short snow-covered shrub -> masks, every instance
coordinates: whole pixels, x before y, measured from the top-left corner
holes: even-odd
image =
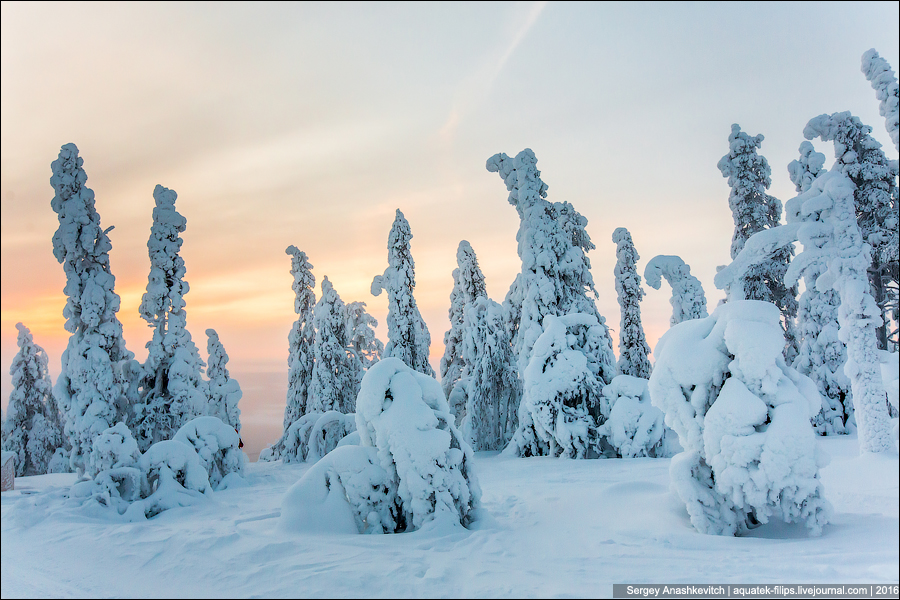
[[[173,439],[154,443],[142,456],[139,464],[143,477],[142,493],[144,513],[148,518],[172,508],[191,505],[204,496],[213,493],[208,478],[207,471],[198,455],[190,445]]]
[[[347,435],[356,431],[356,423],[355,414],[346,414],[332,410],[324,413],[316,420],[314,425],[309,431],[306,458],[307,462],[316,462],[336,448],[341,440]]]
[[[785,364],[782,355],[784,340],[776,305],[758,301],[735,301],[719,306],[710,317],[681,322],[664,334],[655,348],[656,362],[648,384],[653,404],[665,412],[665,421],[678,435],[683,451],[672,459],[670,471],[673,488],[685,503],[694,528],[706,534],[737,535],[774,517],[787,522],[803,522],[814,536],[820,533],[832,510],[824,496],[818,470],[822,463],[810,419],[820,412],[821,399],[813,382]]]
[[[674,432],[665,425],[664,415],[660,409],[652,405],[648,385],[648,380],[627,375],[618,375],[602,390],[601,412],[606,419],[597,431],[616,452],[616,456],[624,458],[649,457],[669,457],[681,450]]]
[[[114,426],[107,429],[94,440],[90,456],[90,462],[93,466],[94,470],[98,472],[121,467],[131,467],[137,464],[140,459],[141,454],[136,440],[124,422],[119,422]]]
[[[427,526],[471,524],[480,501],[480,490],[472,470],[472,451],[461,437],[439,383],[431,377],[414,371],[397,358],[387,358],[372,366],[364,376],[357,400],[356,422],[360,446],[342,445],[324,457],[289,490],[282,504],[282,522],[287,528],[318,529],[323,521],[341,514],[344,525],[334,527],[346,529],[354,522],[357,531],[367,533],[412,531]]]
[[[216,417],[206,416],[193,419],[182,426],[172,439],[185,444],[194,449],[207,472],[209,484],[215,489],[219,489],[221,483],[226,476],[232,473],[242,474],[246,460],[246,456],[240,448],[240,439],[236,430]]]

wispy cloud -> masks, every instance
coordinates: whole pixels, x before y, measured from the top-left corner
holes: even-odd
[[[457,92],[456,99],[447,119],[439,132],[440,138],[446,142],[451,142],[462,119],[487,97],[491,88],[507,63],[535,24],[548,3],[544,1],[538,1],[531,5],[520,25],[513,30],[512,34],[500,48],[501,52],[494,52],[486,59],[479,70],[470,78],[462,83]]]

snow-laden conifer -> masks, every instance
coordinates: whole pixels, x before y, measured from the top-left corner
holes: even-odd
[[[646,341],[641,321],[640,302],[644,294],[636,266],[639,256],[635,248],[630,234],[627,229],[619,227],[613,232],[612,241],[617,244],[616,251],[617,261],[614,268],[615,284],[621,314],[619,338],[619,357],[617,368],[619,374],[646,379],[650,376],[651,367],[649,359],[650,349]]]
[[[798,278],[810,263],[820,263],[823,257],[827,260],[827,269],[816,278],[815,287],[820,291],[832,289],[838,292],[840,299],[838,310],[839,338],[846,346],[846,363],[843,370],[849,376],[861,452],[881,452],[893,448],[891,425],[886,394],[881,377],[877,340],[877,329],[881,323],[881,312],[873,300],[866,272],[871,264],[871,246],[864,241],[854,205],[855,186],[851,178],[836,168],[819,176],[809,189],[787,203],[788,225],[797,225],[797,237],[805,249],[794,261],[786,275],[789,280]]]
[[[216,417],[233,428],[239,433],[241,429],[240,416],[241,411],[238,404],[242,396],[242,392],[238,381],[232,378],[226,366],[229,358],[221,342],[217,333],[214,329],[207,329],[206,333],[208,337],[207,349],[208,355],[208,365],[207,369],[209,406],[208,415]]]
[[[778,309],[770,303],[734,300],[720,306],[707,318],[685,321],[669,329],[656,345],[656,360],[649,384],[652,403],[666,414],[665,422],[674,430],[684,451],[672,458],[670,472],[673,489],[685,504],[693,526],[702,533],[735,536],[771,519],[804,523],[813,535],[820,534],[831,513],[818,472],[823,463],[810,422],[820,409],[820,397],[812,381],[786,365],[782,357],[784,342]]]
[[[644,280],[651,288],[660,289],[662,278],[666,278],[672,289],[672,295],[669,301],[673,308],[673,312],[670,318],[670,325],[675,325],[686,320],[708,317],[706,297],[701,282],[690,273],[690,268],[679,256],[659,255],[648,261],[644,271]]]
[[[464,240],[459,243],[457,254],[457,267],[452,273],[454,285],[451,292],[449,314],[450,328],[444,335],[445,352],[440,362],[441,385],[450,404],[451,411],[456,417],[459,426],[465,413],[465,393],[452,394],[454,388],[464,376],[466,369],[466,361],[462,346],[465,335],[464,318],[466,307],[474,303],[477,298],[486,297],[485,281],[470,243]],[[458,398],[463,401],[457,404],[454,400]]]
[[[17,476],[27,476],[47,473],[56,449],[64,446],[64,435],[55,402],[52,397],[52,386],[48,372],[48,358],[44,349],[34,343],[31,331],[21,323],[17,323],[18,334],[17,339],[19,349],[13,360],[10,370],[13,388],[9,398],[7,418],[2,425],[2,450],[16,453],[15,467]]]
[[[115,279],[110,270],[109,253],[111,246],[108,234],[111,228],[101,229],[99,215],[96,210],[93,191],[84,186],[87,178],[75,144],[66,144],[61,148],[58,159],[51,164],[53,174],[50,182],[56,192],[50,206],[58,214],[59,226],[52,239],[54,255],[63,266],[66,276],[65,293],[68,299],[62,315],[66,318],[65,328],[71,335],[61,362],[61,372],[54,389],[55,398],[65,418],[65,432],[71,446],[70,467],[92,475],[97,471],[89,464],[93,440],[103,431],[119,421],[129,422],[134,389],[131,384],[138,376],[139,367],[126,347],[122,334],[122,325],[116,316],[121,300],[114,290]]]
[[[504,321],[504,313],[501,305],[491,300],[485,295],[481,295],[465,307],[463,328],[462,353],[465,361],[466,377],[457,385],[466,385],[463,396],[466,401],[461,430],[475,451],[502,450],[512,438],[518,424],[518,409],[522,393],[518,370],[509,334]]]
[[[315,361],[309,387],[307,413],[323,413],[334,410],[345,414],[354,412],[357,388],[357,384],[362,366],[358,359],[348,351],[348,339],[346,328],[344,304],[326,276],[321,283],[322,294],[314,310],[314,322],[315,334],[314,353]]]
[[[871,246],[863,241],[854,206],[855,186],[852,180],[837,168],[817,177],[808,190],[788,202],[786,208],[788,223],[776,228],[760,232],[750,238],[738,257],[716,275],[716,285],[721,288],[736,280],[752,266],[763,262],[780,248],[799,240],[805,249],[794,260],[785,274],[786,283],[793,284],[810,267],[825,261],[828,268],[815,279],[815,286],[818,291],[833,289],[839,293],[838,321],[840,325],[839,338],[846,345],[847,359],[844,369],[850,381],[861,452],[880,452],[892,448],[887,398],[881,379],[876,329],[883,322],[866,281],[867,266],[871,264]]]
[[[314,353],[315,331],[313,323],[313,312],[316,304],[315,289],[315,277],[312,273],[313,266],[308,260],[306,253],[291,245],[286,248],[286,254],[291,256],[291,274],[293,278],[292,288],[295,294],[294,310],[298,317],[292,327],[289,337],[288,360],[288,387],[283,422],[283,434],[273,445],[261,451],[260,461],[273,461],[282,458],[289,436],[290,429],[306,414],[308,394],[314,363]]]
[[[345,304],[346,328],[350,350],[358,359],[364,371],[380,360],[384,351],[384,344],[375,336],[375,329],[378,324],[377,320],[368,313],[364,302],[356,301]]]
[[[585,437],[579,441],[544,439],[542,432],[535,429],[543,418],[538,413],[551,410],[565,397],[579,397],[577,412],[595,405],[601,388],[615,376],[615,361],[608,329],[589,293],[597,297],[586,252],[594,248],[586,229],[587,220],[568,203],[551,203],[546,200],[547,186],[540,178],[534,153],[526,148],[514,158],[501,153],[488,158],[487,171],[498,173],[509,191],[508,200],[516,209],[521,221],[517,238],[522,267],[507,296],[504,305],[520,375],[529,372],[535,345],[549,323],[547,316],[571,316],[580,323],[586,319],[591,325],[580,326],[580,332],[561,346],[556,325],[543,348],[551,353],[540,358],[539,363],[556,362],[556,355],[571,350],[582,354],[586,373],[572,379],[571,384],[583,389],[545,390],[536,378],[530,387],[526,375],[518,427],[508,451],[519,454],[552,452],[584,456],[591,453],[585,449],[596,441]]]
[[[151,265],[147,287],[140,306],[140,315],[153,330],[152,339],[147,343],[148,357],[144,364],[141,401],[136,411],[134,432],[140,448],[145,451],[154,442],[170,439],[186,421],[206,413],[208,401],[205,385],[200,376],[205,364],[200,357],[198,349],[186,327],[185,296],[190,288],[184,278],[186,271],[183,258],[179,254],[183,241],[180,235],[186,228],[186,219],[175,210],[176,192],[157,184],[153,194],[155,205],[150,236],[147,243]]]
[[[900,149],[900,87],[897,79],[888,62],[878,54],[879,53],[873,48],[864,53],[861,59],[861,70],[876,92],[876,96],[880,103],[879,108],[880,115],[885,118],[886,129],[895,145],[895,149]]]
[[[382,356],[398,358],[415,370],[433,377],[435,374],[429,362],[430,334],[416,304],[414,296],[415,278],[414,261],[410,251],[411,230],[409,224],[398,208],[388,241],[388,266],[382,275],[375,276],[371,286],[371,293],[377,297],[384,289],[388,297],[388,342]]]
[[[852,414],[852,406],[849,381],[844,372],[846,357],[844,345],[839,338],[838,307],[841,301],[838,294],[833,288],[820,291],[815,287],[815,281],[827,268],[827,260],[810,262],[803,274],[805,289],[799,300],[798,321],[798,330],[800,337],[799,353],[793,364],[798,371],[815,381],[823,400],[822,410],[813,420],[814,428],[822,435],[846,433],[845,424]],[[808,191],[816,177],[824,172],[825,155],[815,151],[811,143],[805,140],[799,147],[800,158],[788,164],[788,171],[798,193]]]
[[[397,358],[386,357],[367,371],[358,399],[356,418],[359,445],[339,446],[316,463],[286,494],[282,504],[281,524],[288,529],[306,531],[352,533],[399,533],[428,528],[445,534],[472,523],[476,518],[481,493],[473,469],[473,454],[456,427],[440,385],[433,377],[416,371]]]
[[[752,137],[742,131],[739,125],[733,123],[729,141],[729,152],[721,158],[717,165],[731,188],[729,202],[735,226],[731,248],[732,260],[736,257],[750,237],[760,231],[779,226],[782,207],[780,201],[766,192],[771,184],[771,170],[766,159],[757,153],[765,136],[761,134]],[[797,289],[784,286],[784,276],[793,250],[788,247],[780,249],[766,261],[751,268],[727,290],[729,300],[746,299],[771,302],[777,305],[782,314],[782,324],[785,334],[785,357],[789,364],[797,354],[798,344],[795,321],[797,312]]]
[[[887,159],[879,143],[870,134],[872,129],[846,111],[829,115],[824,114],[810,120],[804,130],[804,136],[810,140],[817,137],[825,141],[833,141],[836,161],[832,169],[848,176],[856,186],[854,198],[857,221],[863,240],[872,247],[872,263],[868,270],[872,294],[881,311],[883,323],[877,330],[878,349],[887,349],[889,319],[897,320],[897,287],[900,274],[898,227],[898,194],[897,179],[899,170],[897,161]]]
[[[531,149],[525,149],[512,158],[503,153],[492,156],[486,163],[487,171],[498,173],[509,191],[508,202],[516,208],[521,223],[517,232],[518,254],[522,261],[522,268],[504,302],[508,316],[519,368],[525,369],[531,357],[533,345],[543,332],[542,324],[545,316],[583,313],[594,317],[601,328],[606,329],[605,319],[599,314],[594,299],[596,295],[587,252],[595,247],[586,231],[587,220],[568,203],[546,201],[548,186],[541,180],[536,157]],[[587,359],[596,377],[606,383],[615,376],[615,360],[608,332],[606,342],[593,349]]]

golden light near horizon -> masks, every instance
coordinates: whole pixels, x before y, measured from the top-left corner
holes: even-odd
[[[4,370],[16,352],[15,322],[24,322],[50,354],[54,375],[68,336],[62,325],[64,275],[51,250],[50,239],[59,224],[51,208],[50,165],[65,142],[78,145],[104,228],[113,225],[111,259],[127,346],[141,360],[151,331],[137,313],[149,269],[147,249],[156,183],[177,191],[176,209],[188,220],[181,253],[186,263],[188,329],[205,357],[205,329],[217,329],[236,373],[286,372],[287,336],[294,319],[288,244],[307,252],[318,284],[326,274],[345,302],[363,301],[379,323],[377,335],[386,342],[386,298],[370,295],[371,279],[387,267],[387,239],[397,207],[412,225],[417,302],[430,329],[432,364],[441,357],[458,243],[467,239],[478,256],[491,299],[501,302],[521,265],[517,253],[518,218],[502,181],[483,166],[492,154],[533,148],[551,200],[568,201],[586,218],[595,249],[589,253],[601,311],[617,342],[619,311],[613,280],[616,248],[609,237],[617,227],[629,228],[643,265],[657,254],[680,255],[704,285],[711,310],[722,295],[713,285],[716,266],[727,263],[733,224],[727,201],[729,188],[715,165],[726,150],[731,123],[766,136],[761,152],[772,166],[772,194],[786,201],[794,194],[785,166],[795,158],[807,119],[824,112],[851,110],[869,125],[891,159],[898,156],[883,127],[874,92],[858,69],[861,53],[873,46],[898,70],[898,5],[890,2],[822,6],[813,13],[803,5],[583,4],[226,4],[2,3],[2,317],[0,335]],[[668,327],[670,289],[647,289],[641,310],[650,347]],[[285,401],[279,392],[251,391],[242,402],[248,415]],[[759,44],[734,43],[735,22]],[[9,377],[3,377],[1,404],[8,403]]]

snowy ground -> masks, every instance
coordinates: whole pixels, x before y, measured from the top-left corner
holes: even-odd
[[[203,505],[171,510],[143,523],[122,523],[100,518],[66,503],[61,494],[75,476],[49,475],[16,479],[16,491],[2,493],[2,597],[610,597],[614,583],[897,583],[900,576],[897,454],[858,456],[856,438],[819,438],[832,463],[821,471],[827,495],[836,512],[821,538],[809,538],[804,526],[769,524],[742,538],[707,536],[693,531],[683,506],[668,490],[668,459],[582,460],[500,458],[496,453],[477,453],[475,465],[483,491],[483,506],[490,515],[476,529],[447,534],[431,531],[382,536],[293,534],[281,531],[278,518],[283,494],[310,466],[250,463],[245,487],[223,490]]]

